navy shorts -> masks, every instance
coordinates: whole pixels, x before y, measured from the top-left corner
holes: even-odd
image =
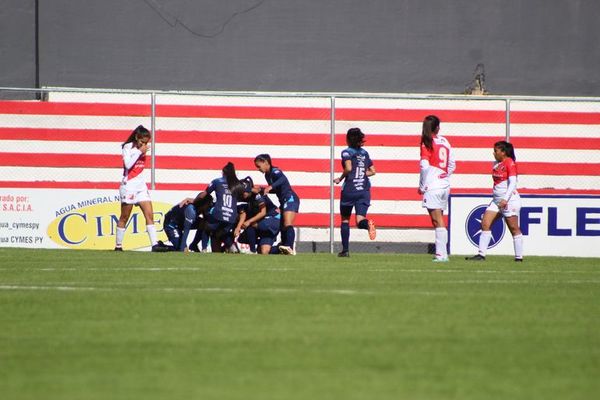
[[[342,192],[341,196],[340,207],[340,214],[343,216],[351,216],[353,208],[355,208],[356,215],[366,216],[368,209],[370,206],[370,191],[361,191],[359,192],[354,192],[348,193]]]
[[[209,214],[207,219],[206,226],[205,230],[211,232],[209,233],[214,234],[220,232],[224,234],[230,233],[234,228],[236,224],[225,221],[221,221],[215,218],[213,215]]]
[[[257,228],[259,239],[259,245],[268,245],[272,246],[280,230],[280,218],[272,216],[273,217],[267,217],[263,219],[257,224]]]
[[[296,196],[298,195],[293,194],[282,202],[281,207],[280,206],[282,214],[284,212],[290,211],[298,213],[300,205],[300,199]]]

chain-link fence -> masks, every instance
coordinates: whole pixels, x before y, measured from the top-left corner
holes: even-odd
[[[120,145],[137,125],[143,124],[154,132],[148,177],[151,187],[158,191],[174,191],[186,196],[204,190],[210,181],[220,176],[222,167],[229,161],[234,162],[239,177],[251,176],[255,184],[267,183],[252,161],[257,154],[268,153],[288,178],[302,201],[295,225],[300,251],[331,251],[339,238],[339,188],[331,180],[341,172],[340,153],[346,147],[345,134],[350,127],[359,127],[366,135],[366,147],[378,172],[372,179],[372,203],[369,214],[378,225],[378,240],[369,242],[366,231],[355,229],[353,219],[351,235],[353,251],[426,251],[428,243],[434,241],[431,225],[417,192],[419,169],[418,165],[421,124],[425,115],[434,114],[442,119],[441,134],[450,139],[457,162],[457,170],[452,179],[452,193],[491,193],[492,144],[507,138],[515,145],[519,167],[519,188],[522,193],[560,194],[600,194],[600,99],[564,99],[473,96],[363,95],[192,93],[58,89],[0,89],[0,162],[0,188],[20,187],[58,189],[117,189],[121,170]]]

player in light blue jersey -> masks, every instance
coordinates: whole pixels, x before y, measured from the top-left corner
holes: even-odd
[[[340,257],[349,257],[349,241],[350,233],[349,222],[353,208],[355,209],[356,221],[356,226],[360,229],[368,230],[370,240],[376,239],[376,228],[373,220],[366,219],[367,210],[370,206],[370,177],[376,173],[373,163],[368,153],[363,147],[365,139],[364,133],[358,128],[352,128],[347,131],[346,140],[348,147],[341,154],[343,171],[341,176],[333,180],[335,184],[343,183],[340,203],[341,227],[342,251],[337,255]]]
[[[280,203],[280,210],[283,214],[281,233],[281,244],[279,247],[279,252],[286,255],[296,255],[294,248],[295,232],[293,225],[295,217],[299,210],[300,200],[296,193],[293,190],[287,178],[280,169],[272,165],[271,157],[267,154],[259,154],[254,161],[255,165],[260,172],[264,173],[268,186],[264,188],[264,193],[275,193]]]

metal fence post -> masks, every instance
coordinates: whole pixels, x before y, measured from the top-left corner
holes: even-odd
[[[155,163],[156,159],[155,155],[156,151],[156,93],[152,91],[151,96],[151,135],[152,147],[151,160],[152,164],[151,173],[151,189],[155,191],[156,185],[155,178],[156,172],[156,167]]]
[[[331,98],[331,112],[330,151],[330,239],[329,237],[330,245],[330,253],[333,254],[334,250],[334,192],[334,171],[335,163],[334,165],[335,157],[335,98],[333,95]]]
[[[508,97],[506,100],[506,115],[505,119],[506,127],[506,131],[505,135],[507,143],[508,142],[510,142],[510,100]]]

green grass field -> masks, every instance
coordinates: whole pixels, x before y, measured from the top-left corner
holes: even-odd
[[[325,254],[303,254],[296,257],[92,251],[0,249],[0,399],[481,399],[593,399],[600,394],[600,263],[598,259],[528,257],[523,264],[514,263],[511,257],[489,257],[485,263],[470,263],[455,255],[448,264],[433,264],[428,255],[353,254],[348,260]]]

